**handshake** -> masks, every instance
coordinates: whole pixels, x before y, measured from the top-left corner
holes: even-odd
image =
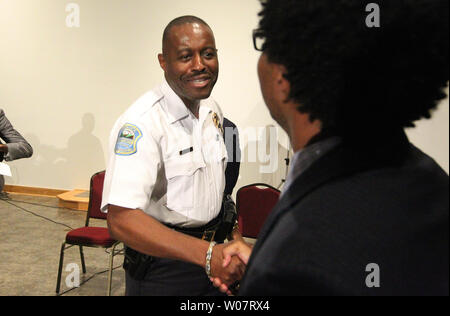
[[[252,245],[245,242],[243,238],[241,236],[235,237],[233,241],[227,243],[214,246],[211,261],[210,280],[220,291],[229,295],[232,295],[232,286],[242,279],[252,251]]]

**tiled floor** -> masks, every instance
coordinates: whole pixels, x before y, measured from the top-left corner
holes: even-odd
[[[58,201],[54,198],[25,196],[14,194],[9,194],[9,199],[5,200],[0,199],[0,296],[16,295],[21,296],[49,296],[56,295],[55,291],[60,250],[61,246],[70,227],[75,228],[81,227],[85,225],[86,212],[58,208]],[[85,275],[80,271],[80,281],[82,285],[78,288],[71,288],[67,286],[72,279],[74,270],[65,271],[66,268],[72,268],[71,264],[77,264],[81,268],[79,251],[76,246],[65,251],[63,271],[61,281],[61,294],[68,296],[83,296],[106,295],[108,272],[100,273],[108,269],[109,263],[109,255],[103,248],[83,248],[87,271]],[[124,272],[121,266],[123,262],[123,255],[114,257],[114,266],[118,268],[113,271],[112,296],[124,296],[125,289]],[[101,220],[91,220],[91,226],[106,226],[106,222]]]

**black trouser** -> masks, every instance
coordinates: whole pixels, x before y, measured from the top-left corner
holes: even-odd
[[[164,258],[146,256],[127,247],[124,265],[126,272],[126,296],[133,296],[222,296],[223,294],[213,286],[212,282],[208,278],[204,268],[191,263]],[[214,219],[203,227],[187,229],[182,229],[174,227],[169,227],[183,233],[199,238],[207,238],[208,241],[215,236],[218,243],[222,243],[226,233],[220,233],[219,229],[222,223],[223,211],[221,211],[218,217]],[[220,234],[216,234],[217,230]]]
[[[147,270],[142,280],[134,280],[127,271],[126,276],[126,296],[223,296],[223,294],[214,287],[207,276],[205,271],[202,267],[186,262],[163,258],[152,257],[147,264]]]

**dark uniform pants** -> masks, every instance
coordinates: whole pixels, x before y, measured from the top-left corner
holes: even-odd
[[[127,271],[126,276],[126,296],[221,296],[225,295],[215,288],[207,276],[205,271],[202,267],[186,262],[163,258],[152,257],[143,280],[136,280],[131,277]]]

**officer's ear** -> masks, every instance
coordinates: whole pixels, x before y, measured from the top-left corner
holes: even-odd
[[[161,67],[164,71],[165,73],[166,71],[166,62],[163,54],[158,54],[158,59]]]

